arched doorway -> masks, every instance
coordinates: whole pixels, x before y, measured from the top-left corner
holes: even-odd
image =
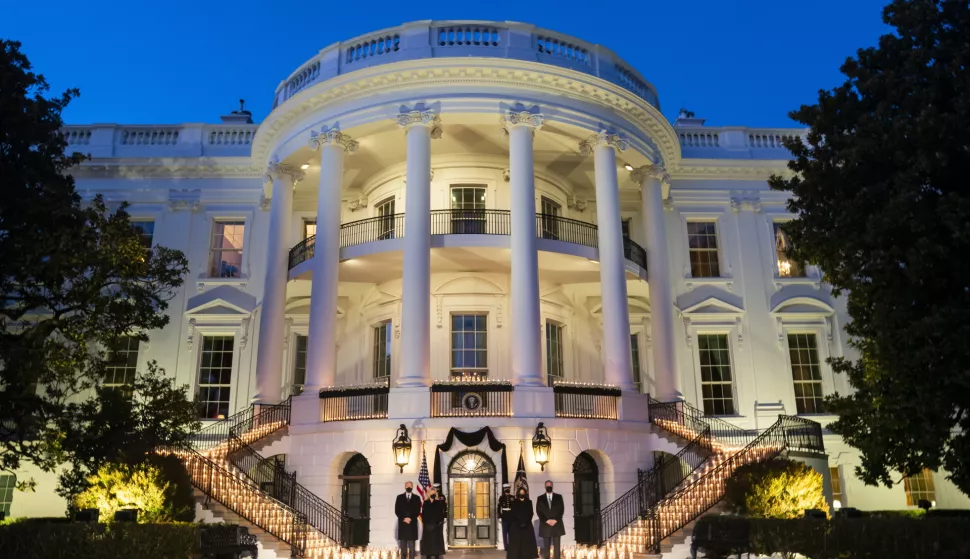
[[[345,466],[341,476],[342,482],[342,489],[341,510],[352,519],[351,526],[343,534],[348,547],[358,547],[367,546],[369,542],[370,479],[371,469],[369,464],[365,457],[359,453],[352,456]]]
[[[599,517],[600,513],[599,472],[596,462],[588,453],[582,452],[576,458],[573,465],[573,474],[574,478],[573,487],[574,518],[575,540],[577,544],[586,544],[599,545]]]
[[[456,548],[469,547],[494,547],[496,543],[496,529],[494,509],[495,499],[495,482],[496,468],[491,459],[481,452],[475,451],[466,451],[457,455],[451,462],[449,469],[450,502],[449,509],[449,545]]]

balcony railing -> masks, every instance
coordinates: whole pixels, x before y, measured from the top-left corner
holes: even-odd
[[[431,388],[431,417],[509,417],[513,415],[512,406],[513,385],[507,381],[447,381],[434,383]]]
[[[329,388],[321,390],[319,394],[321,401],[321,421],[325,422],[376,419],[386,419],[388,414],[388,403],[389,387],[385,382],[380,384]]]
[[[611,386],[558,381],[554,383],[555,409],[556,417],[573,418],[618,420],[618,400],[621,392],[617,387]]]
[[[431,235],[511,235],[510,210],[451,210],[431,210]],[[367,243],[404,237],[405,227],[405,213],[376,217],[350,222],[342,225],[340,231],[340,247],[344,248]],[[536,236],[541,239],[556,240],[598,249],[598,227],[594,224],[551,214],[536,214]],[[289,253],[289,269],[312,258],[315,253],[315,236],[311,236],[294,246]],[[646,251],[629,238],[624,238],[624,257],[643,269],[647,270]]]

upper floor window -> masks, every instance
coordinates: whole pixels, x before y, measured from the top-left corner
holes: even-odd
[[[634,383],[637,388],[638,392],[642,392],[642,383],[640,358],[639,337],[637,334],[631,334],[631,358]]]
[[[561,205],[549,198],[543,196],[540,198],[541,228],[542,238],[551,239],[560,239],[560,222],[558,218],[561,214]]]
[[[816,335],[812,333],[788,333],[788,339],[797,413],[802,414],[823,413],[823,395],[821,371]]]
[[[736,414],[733,387],[733,377],[728,338],[727,334],[702,334],[697,337],[700,367],[703,406],[705,415],[732,415]]]
[[[154,220],[132,220],[130,223],[139,233],[141,244],[146,248],[151,248],[153,244],[153,237],[155,224]]]
[[[391,239],[395,237],[395,198],[391,197],[375,205],[376,215],[378,218],[378,240]]]
[[[485,186],[465,185],[460,185],[451,187],[451,234],[486,234],[486,190]]]
[[[317,225],[315,220],[303,220],[303,240],[315,236],[316,232],[316,225]]]
[[[302,388],[305,383],[306,377],[308,337],[304,335],[295,334],[295,346],[293,372],[293,395],[297,395],[302,393]]]
[[[375,326],[373,329],[374,338],[373,343],[374,361],[373,370],[373,375],[375,379],[389,379],[391,372],[391,360],[392,340],[391,331],[392,323],[389,319]]]
[[[139,349],[139,340],[133,337],[126,336],[119,339],[114,346],[108,352],[105,369],[104,387],[118,389],[130,395],[134,382],[137,368]]]
[[[783,229],[783,224],[777,222],[773,224],[775,244],[777,270],[779,277],[805,277],[805,266],[801,263],[788,257],[786,252],[791,246],[788,236]]]
[[[0,477],[0,517],[10,517],[11,508],[17,479],[15,474],[2,474]]]
[[[720,277],[716,222],[708,221],[687,223],[688,233],[689,255],[691,276],[695,278],[710,277]]]
[[[241,277],[242,260],[245,226],[244,221],[225,221],[219,220],[213,222],[212,232],[210,244],[210,277],[236,278]]]
[[[631,217],[626,219],[622,219],[621,224],[621,229],[623,238],[628,239],[631,237],[630,233]]]
[[[203,336],[199,365],[198,390],[196,400],[201,418],[208,419],[223,419],[229,415],[234,347],[234,336]]]
[[[487,314],[454,314],[451,318],[451,348],[452,354],[451,363],[452,377],[483,377],[487,375],[488,364],[487,353]]]
[[[830,475],[833,498],[833,504],[840,509],[844,504],[844,499],[840,474],[840,468],[836,466],[837,467],[830,467]]]
[[[470,185],[458,185],[451,188],[451,203],[452,209],[459,210],[484,210],[486,206],[486,189],[484,186]]]
[[[547,320],[546,325],[547,372],[547,382],[548,386],[553,386],[556,379],[562,379],[564,375],[563,338],[563,325]]]
[[[904,478],[904,485],[906,496],[908,506],[920,506],[920,501],[927,501],[932,507],[935,503],[935,487],[932,470],[924,469],[920,473]]]

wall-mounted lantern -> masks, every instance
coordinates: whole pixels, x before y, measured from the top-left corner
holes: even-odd
[[[401,423],[392,446],[394,451],[395,462],[399,467],[402,474],[403,469],[409,462],[412,445],[406,426]]]
[[[540,465],[542,471],[544,471],[544,467],[549,458],[549,452],[551,448],[551,441],[543,424],[541,421],[536,428],[534,436],[532,440],[532,446],[536,462]]]

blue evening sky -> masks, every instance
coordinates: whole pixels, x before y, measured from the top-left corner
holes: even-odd
[[[55,91],[77,86],[82,94],[65,112],[66,123],[166,124],[188,122],[217,122],[244,98],[257,123],[269,113],[275,88],[281,80],[326,45],[411,20],[475,19],[520,21],[569,34],[614,50],[658,87],[663,113],[672,120],[683,106],[715,125],[790,126],[789,111],[816,99],[819,88],[830,88],[842,82],[838,67],[860,47],[871,46],[890,29],[881,22],[881,8],[889,0],[632,0],[628,1],[394,0],[318,0],[314,1],[192,0],[157,1],[49,0],[45,2],[13,1],[6,3],[0,17],[0,37],[19,40],[37,70],[46,76]]]

